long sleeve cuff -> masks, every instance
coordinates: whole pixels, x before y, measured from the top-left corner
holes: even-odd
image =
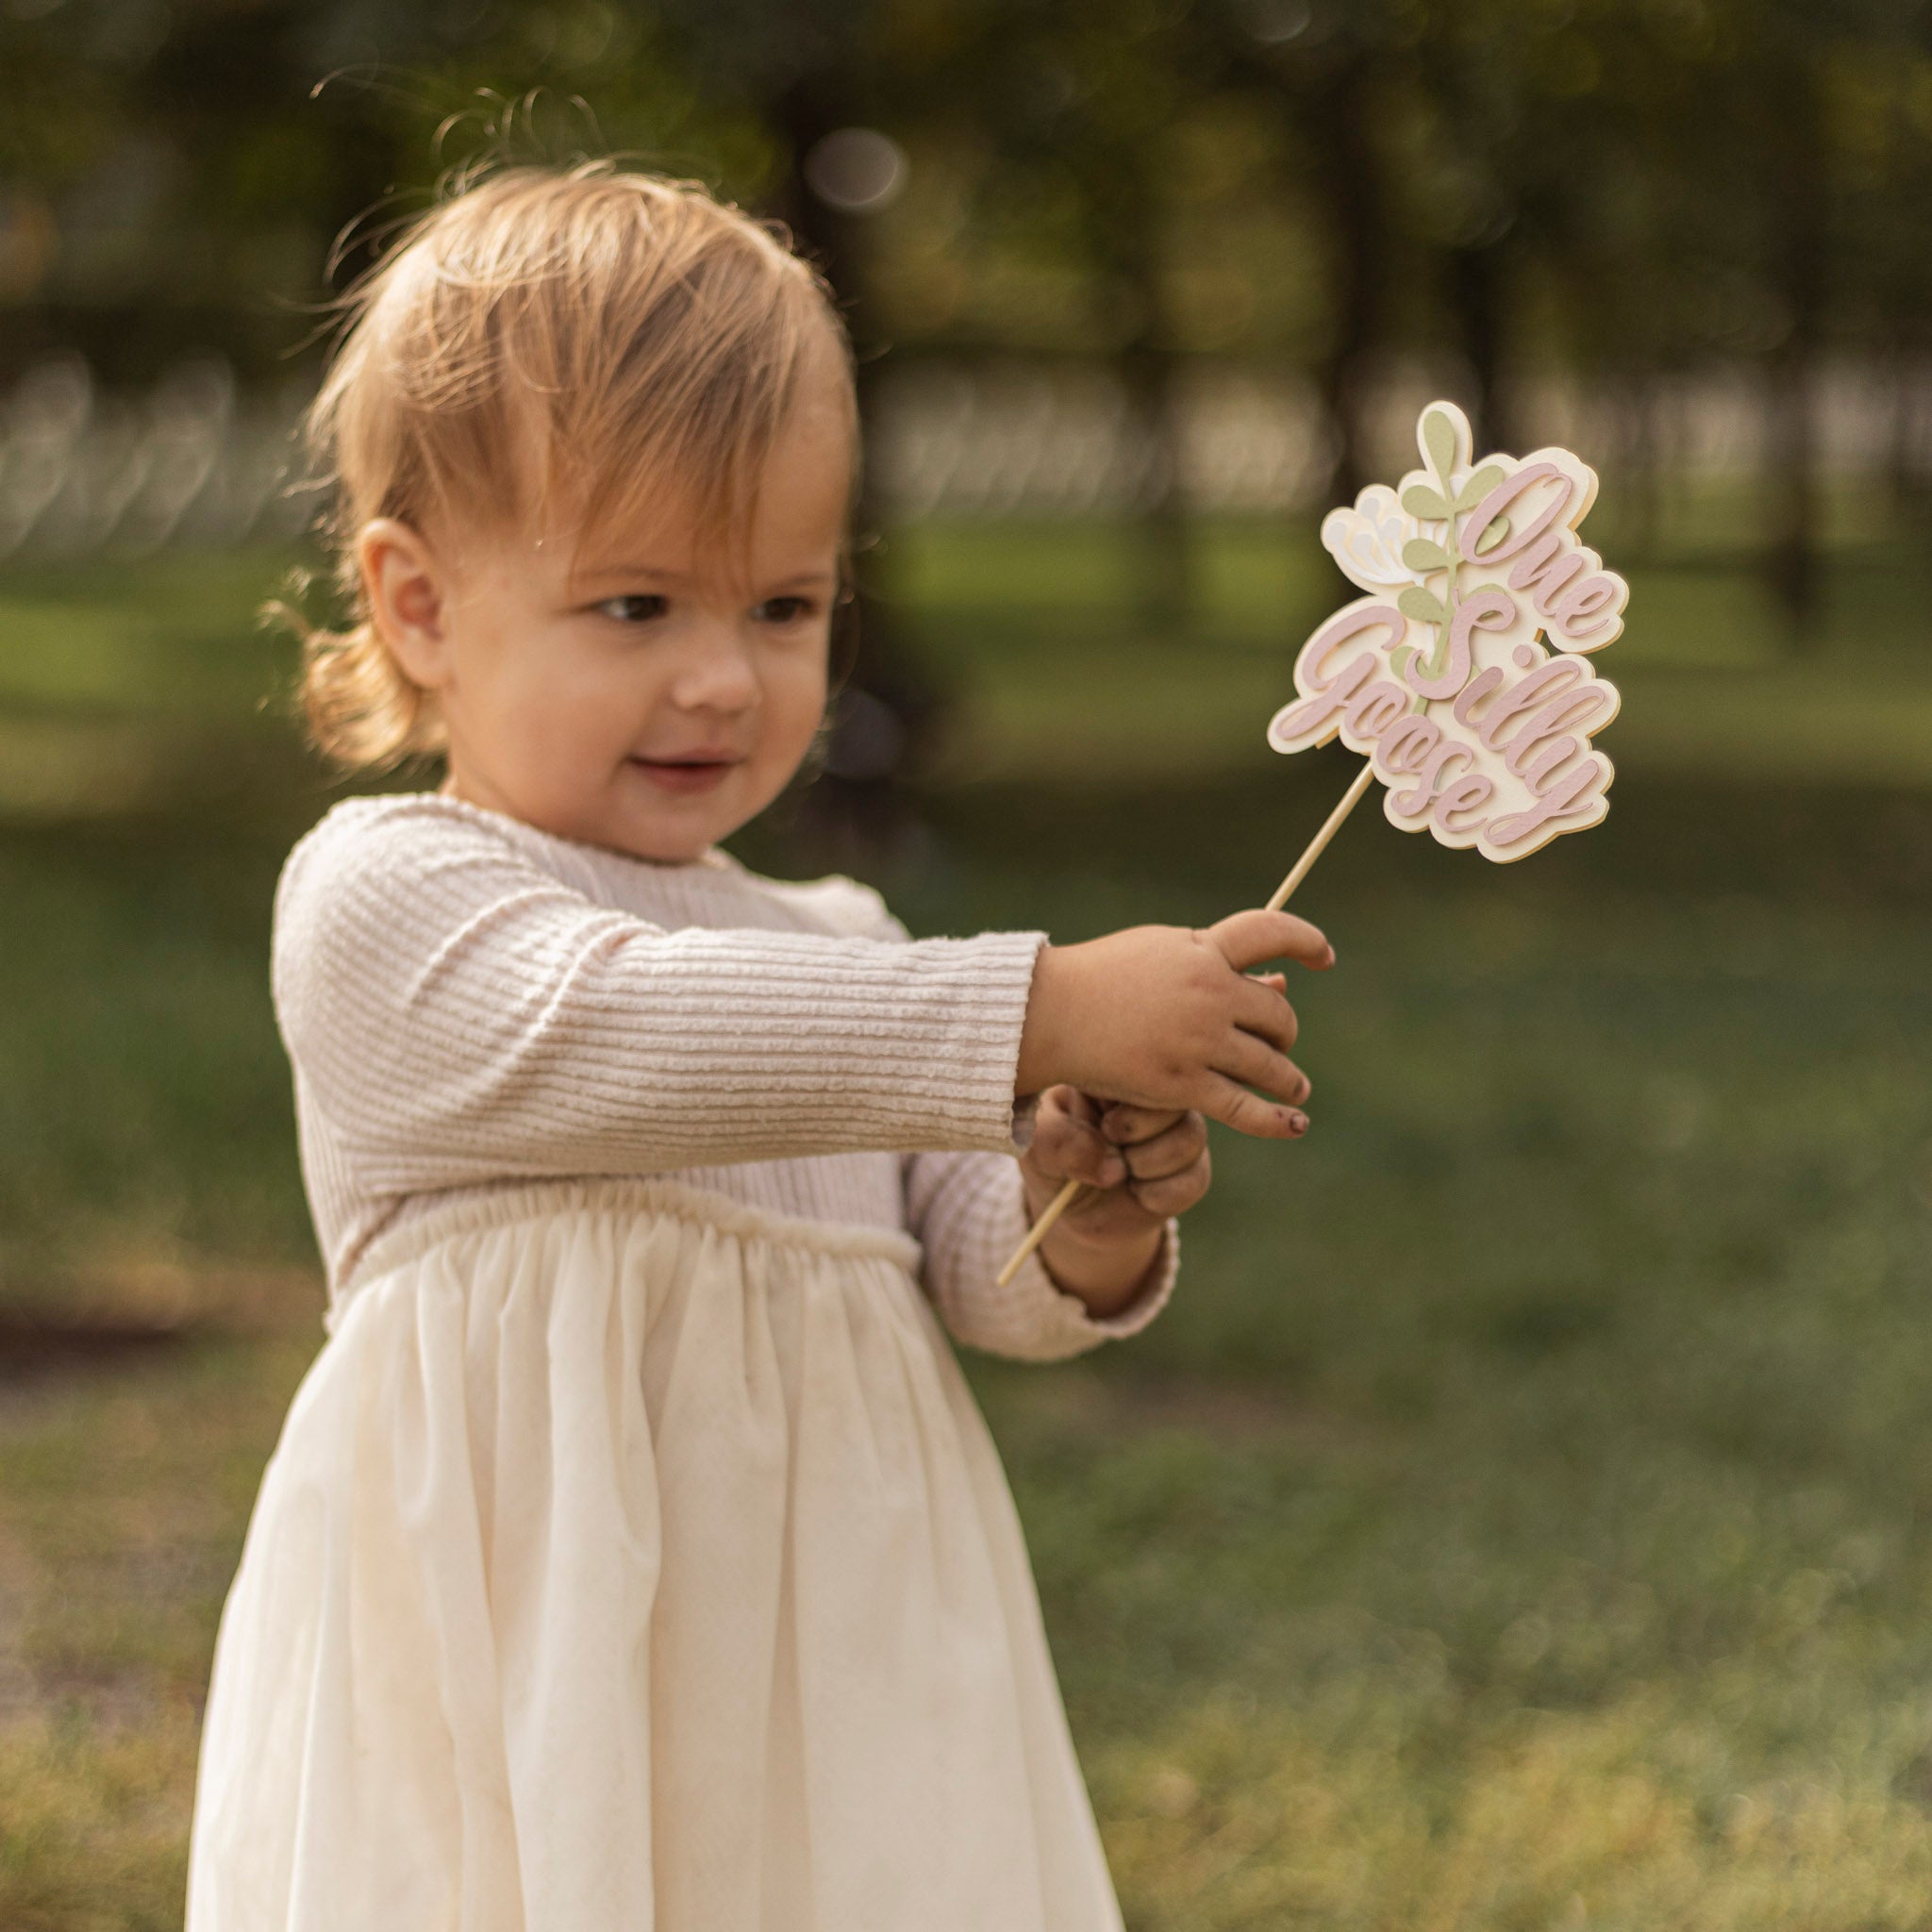
[[[1005,1286],[997,1284],[997,1272],[1025,1238],[1030,1226],[1019,1169],[1009,1165],[977,1192],[972,1210],[953,1224],[951,1238],[958,1247],[934,1273],[942,1286],[939,1301],[948,1327],[957,1340],[988,1352],[1019,1359],[1049,1361],[1090,1351],[1105,1341],[1135,1335],[1157,1317],[1171,1297],[1177,1274],[1179,1256],[1178,1222],[1171,1217],[1143,1288],[1127,1306],[1107,1316],[1092,1316],[1079,1297],[1058,1286],[1035,1248]]]

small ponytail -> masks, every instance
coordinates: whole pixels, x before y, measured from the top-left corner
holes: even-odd
[[[306,726],[307,741],[324,758],[348,773],[382,773],[413,758],[437,757],[446,749],[446,732],[435,696],[409,679],[367,618],[335,631],[310,623],[291,597],[275,599],[261,608],[261,621],[290,629],[300,641],[301,664],[294,696]],[[296,593],[306,585],[299,577],[291,591]]]

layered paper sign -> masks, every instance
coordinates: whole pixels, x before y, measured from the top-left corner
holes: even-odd
[[[1577,533],[1597,494],[1597,475],[1568,449],[1474,458],[1469,420],[1454,404],[1437,400],[1421,412],[1417,441],[1424,464],[1392,489],[1375,484],[1324,520],[1321,539],[1346,575],[1368,593],[1336,612],[1305,643],[1294,664],[1296,700],[1276,712],[1266,734],[1274,749],[1291,754],[1339,738],[1372,761],[1391,824],[1503,863],[1522,858],[1557,837],[1602,822],[1614,768],[1591,739],[1615,717],[1621,698],[1589,660],[1620,635],[1629,590]]]

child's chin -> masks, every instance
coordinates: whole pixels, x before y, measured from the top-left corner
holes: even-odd
[[[660,864],[683,864],[701,858],[713,844],[738,828],[739,821],[734,817],[697,813],[680,817],[679,821],[666,824],[661,815],[650,815],[626,826],[622,843],[635,856]]]

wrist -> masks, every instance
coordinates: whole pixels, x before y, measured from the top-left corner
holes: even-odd
[[[1015,1072],[1014,1090],[1016,1098],[1039,1093],[1062,1080],[1064,1015],[1067,1004],[1068,949],[1044,942],[1037,954],[1024,1021]]]
[[[1166,1241],[1166,1224],[1163,1221],[1127,1234],[1102,1236],[1058,1224],[1041,1242],[1039,1251],[1041,1262],[1056,1287],[1085,1303],[1089,1314],[1100,1319],[1121,1311],[1139,1297],[1159,1261]]]

